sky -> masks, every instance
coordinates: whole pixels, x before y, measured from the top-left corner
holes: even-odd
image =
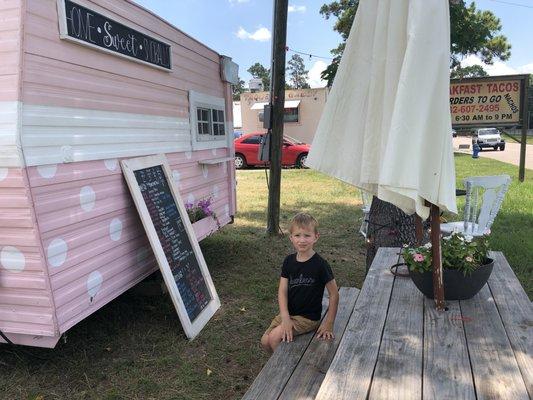
[[[257,61],[266,67],[270,67],[273,1],[264,0],[134,0],[139,4],[150,10],[194,38],[221,54],[229,56],[239,65],[239,76],[247,83],[251,77],[247,69]],[[320,79],[320,72],[327,67],[332,57],[330,51],[341,42],[341,36],[333,30],[334,19],[326,20],[319,12],[320,7],[332,0],[290,0],[287,31],[288,60],[296,51],[312,55],[301,55],[309,72],[309,81],[312,87],[325,87],[325,82]],[[479,0],[475,2],[478,9],[491,11],[501,20],[502,28],[501,33],[506,36],[512,46],[510,59],[505,62],[497,62],[492,66],[484,67],[490,75],[498,75],[524,73],[533,73],[533,0]],[[464,66],[481,63],[476,57],[469,57],[462,61]]]

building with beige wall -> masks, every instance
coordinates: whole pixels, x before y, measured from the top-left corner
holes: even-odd
[[[327,88],[319,88],[317,89],[309,89],[287,90],[285,93],[285,115],[284,134],[309,144],[311,144],[327,98]],[[263,107],[269,102],[270,92],[256,92],[254,93],[243,93],[241,96],[241,107],[242,129],[244,133],[259,132],[264,132],[263,123]]]

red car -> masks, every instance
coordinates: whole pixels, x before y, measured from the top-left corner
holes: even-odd
[[[235,150],[235,165],[236,169],[246,168],[248,166],[264,165],[268,164],[258,159],[258,154],[260,145],[265,133],[250,133],[242,136],[234,140]],[[295,166],[303,169],[310,147],[309,145],[285,136],[283,140],[282,157],[282,166]]]

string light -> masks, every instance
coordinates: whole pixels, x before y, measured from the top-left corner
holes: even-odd
[[[286,46],[286,50],[288,53],[288,51],[299,54],[309,56],[309,60],[311,60],[313,57],[318,58],[330,60],[334,60],[333,59],[332,57],[328,57],[320,56],[314,54],[303,52],[296,50],[292,49],[288,46]]]

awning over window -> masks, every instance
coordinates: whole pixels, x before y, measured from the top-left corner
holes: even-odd
[[[296,108],[300,105],[300,100],[288,100],[290,101],[285,101],[284,106],[285,109],[290,108]],[[256,102],[258,103],[254,103],[250,110],[263,110],[264,106],[268,104],[268,102]]]
[[[263,110],[265,105],[269,104],[267,103],[269,102],[257,102],[259,103],[254,103],[252,107],[251,106],[251,110]]]
[[[288,101],[285,101],[284,106],[284,108],[297,108],[299,106],[300,102],[300,100],[292,100]]]

